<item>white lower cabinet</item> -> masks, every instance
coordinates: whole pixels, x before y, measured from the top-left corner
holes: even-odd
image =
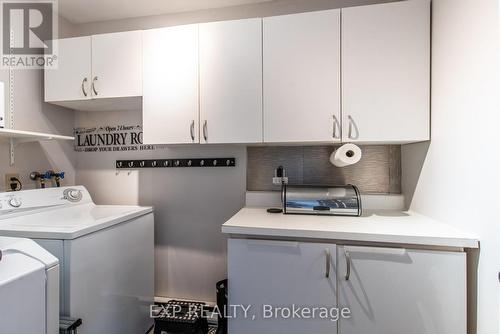
[[[229,239],[228,247],[229,305],[251,306],[248,317],[244,318],[244,313],[239,308],[235,318],[229,319],[228,328],[230,334],[276,333],[299,334],[307,333],[322,334],[335,334],[337,330],[337,323],[328,319],[306,319],[292,318],[293,306],[307,310],[316,307],[323,307],[329,309],[335,308],[337,304],[335,267],[336,249],[335,245],[329,244],[304,243],[283,241],[248,240],[244,239]],[[278,307],[289,309],[290,315],[288,310],[278,311]],[[273,316],[269,318],[263,318],[271,315],[271,311]],[[268,310],[272,307],[273,311]]]
[[[338,246],[339,307],[349,307],[353,316],[349,319],[342,319],[339,323],[339,334],[361,334],[365,333],[376,334],[466,334],[466,253],[455,252],[413,250],[394,248]]]
[[[462,252],[455,252],[355,246],[336,246],[332,244],[266,240],[229,239],[228,247],[229,309],[232,316],[229,320],[229,334],[264,333],[394,334],[466,334],[467,315],[466,308],[466,255]],[[278,308],[288,308],[293,312],[293,306],[311,310],[316,307],[350,311],[345,317],[339,316],[337,323],[317,316],[313,319],[297,318]],[[251,306],[246,319],[240,305],[244,307]]]

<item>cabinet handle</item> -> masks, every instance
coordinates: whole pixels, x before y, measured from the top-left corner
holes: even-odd
[[[348,138],[351,139],[358,139],[359,135],[359,131],[357,126],[352,117],[352,116],[349,115],[348,118],[349,122],[348,131]],[[355,132],[355,134],[352,133]]]
[[[97,96],[98,94],[97,89],[96,91],[95,83],[98,79],[98,76],[95,76],[92,81],[92,85],[91,85],[94,95]]]
[[[360,253],[381,254],[399,256],[406,256],[407,252],[408,251],[404,248],[399,248],[379,247],[357,246],[352,247],[346,246],[345,245],[344,250],[350,253],[356,253],[354,252]]]
[[[193,119],[190,126],[190,134],[193,141],[195,140],[194,131],[195,122]]]
[[[336,115],[333,115],[333,130],[332,135],[334,139],[338,139],[340,137],[337,134],[337,127],[339,127],[339,123],[337,118]]]
[[[207,141],[208,139],[207,123],[207,120],[205,120],[203,126],[203,132],[204,140]]]
[[[352,137],[352,121],[353,121],[351,116],[348,116],[349,123],[348,130],[348,138],[351,139]]]
[[[85,89],[85,84],[86,84],[88,80],[86,76],[82,81],[81,85],[81,89],[83,93],[83,94],[86,98],[88,94],[86,90]]]
[[[329,249],[325,249],[325,255],[326,262],[325,269],[325,277],[328,278],[330,277],[330,273],[331,259],[331,254]]]
[[[345,279],[347,282],[350,278],[351,272],[351,260],[350,253],[346,250],[344,250],[344,252],[346,259],[346,272]]]
[[[261,247],[268,247],[287,248],[298,248],[299,246],[299,242],[292,241],[270,240],[253,239],[249,239],[245,241],[248,246]]]

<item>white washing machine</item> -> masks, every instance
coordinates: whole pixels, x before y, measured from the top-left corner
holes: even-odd
[[[149,313],[149,307],[154,301],[154,224],[152,207],[95,205],[88,191],[82,186],[70,187],[41,189],[7,193],[0,193],[0,236],[7,236],[31,238],[59,259],[61,269],[60,292],[60,314],[74,318],[81,318],[83,322],[77,332],[85,334],[144,334],[154,325]]]
[[[0,237],[0,333],[19,334],[59,334],[59,266],[57,258],[31,240],[19,238]]]

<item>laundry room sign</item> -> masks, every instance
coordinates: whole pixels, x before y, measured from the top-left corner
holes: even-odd
[[[75,144],[75,151],[80,152],[108,152],[131,151],[138,151],[153,150],[157,147],[153,145],[143,145],[143,135],[142,126],[138,125],[110,125],[108,126],[74,128]]]

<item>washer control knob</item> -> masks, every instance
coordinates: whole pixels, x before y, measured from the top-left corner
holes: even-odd
[[[70,188],[65,190],[64,189],[63,196],[64,194],[64,199],[68,200],[70,202],[80,202],[78,201],[82,200],[83,196],[82,192],[79,190]]]
[[[11,198],[8,202],[8,203],[11,207],[18,208],[22,205],[21,199],[13,197],[15,198]]]

